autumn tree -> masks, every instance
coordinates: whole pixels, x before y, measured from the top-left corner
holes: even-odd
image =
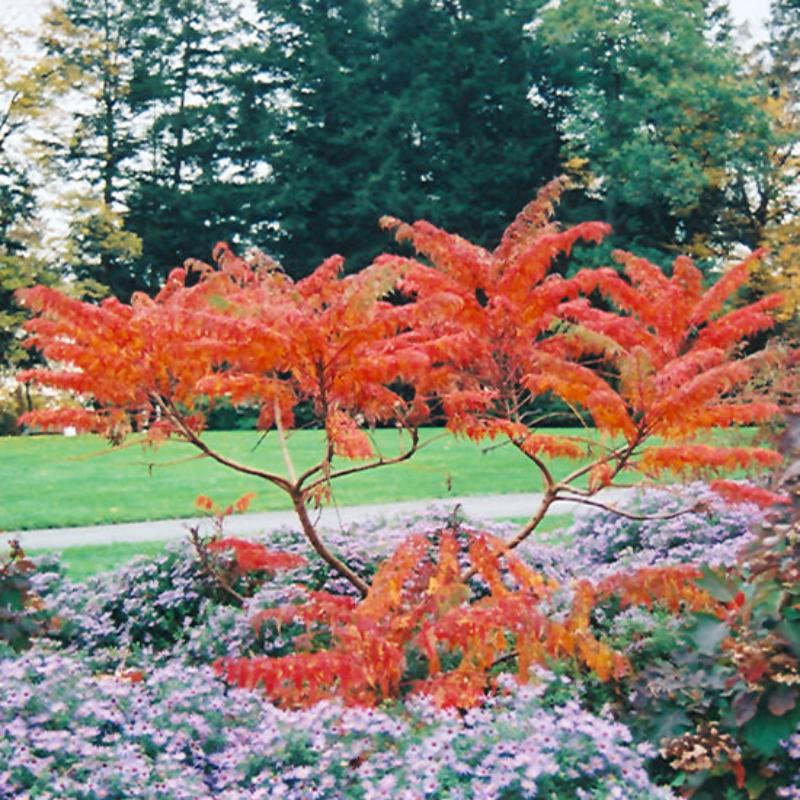
[[[427,261],[404,261],[403,286],[419,306],[447,309],[441,316],[427,312],[419,325],[426,338],[447,343],[455,384],[442,397],[449,429],[478,441],[502,437],[526,454],[541,475],[545,496],[538,511],[511,542],[514,546],[532,531],[554,501],[569,498],[595,505],[592,495],[630,467],[652,477],[664,471],[725,470],[773,463],[773,453],[756,448],[719,448],[695,441],[699,433],[715,428],[764,422],[778,411],[773,402],[737,397],[736,389],[745,385],[766,364],[767,352],[736,360],[735,348],[744,340],[772,327],[780,296],[774,294],[746,307],[720,314],[727,300],[743,285],[758,254],[734,267],[716,284],[705,291],[702,273],[687,257],[678,257],[668,278],[656,264],[619,250],[614,255],[620,269],[581,270],[570,280],[549,273],[555,259],[570,252],[579,241],[600,241],[610,230],[604,223],[585,223],[562,231],[551,222],[552,204],[563,188],[555,181],[518,216],[494,251],[485,250],[422,221],[410,226],[390,218],[384,220],[402,242],[408,240]],[[573,409],[587,409],[602,439],[541,434],[533,400],[549,391]],[[544,462],[551,456],[574,457],[585,462],[564,480],[556,480]],[[599,309],[586,298],[596,292],[605,297],[611,310]],[[577,485],[580,478],[589,477],[586,489]]]
[[[70,217],[70,228],[67,253],[71,267],[79,278],[93,280],[118,294],[129,292],[132,284],[131,266],[134,258],[141,252],[141,241],[124,227],[124,193],[127,183],[127,166],[136,153],[132,85],[135,60],[145,58],[139,39],[139,18],[150,6],[136,7],[113,0],[98,3],[70,0],[63,7],[50,10],[43,24],[42,45],[48,55],[58,62],[60,69],[72,76],[72,89],[83,110],[72,118],[73,129],[68,139],[58,138],[47,142],[46,164],[51,173],[71,188],[65,199]]]
[[[731,203],[731,221],[750,233],[752,246],[768,246],[770,253],[754,274],[753,289],[760,293],[779,290],[784,291],[785,303],[778,315],[782,330],[789,336],[800,337],[800,272],[797,265],[800,252],[800,209],[795,190],[800,164],[800,6],[790,0],[775,0],[771,5],[767,28],[769,37],[763,48],[756,69],[759,77],[770,89],[764,106],[772,122],[773,140],[770,152],[770,169],[760,183],[741,183],[738,202]]]
[[[126,199],[128,228],[142,240],[142,251],[134,263],[136,287],[154,293],[172,268],[189,256],[205,258],[216,241],[249,235],[253,220],[241,212],[259,190],[247,163],[242,163],[234,130],[241,113],[234,88],[245,68],[237,53],[260,39],[259,30],[250,30],[243,17],[244,4],[218,0],[156,0],[153,12],[142,20],[142,45],[149,58],[136,63],[133,88],[141,130],[138,143],[138,161]]]
[[[219,269],[194,261],[175,271],[155,299],[137,293],[129,305],[112,298],[95,307],[41,286],[19,293],[24,303],[36,313],[29,345],[39,347],[53,366],[26,372],[23,379],[82,395],[86,408],[33,412],[24,423],[55,429],[67,424],[121,441],[134,430],[144,431],[149,442],[174,435],[225,466],[263,479],[287,494],[314,549],[365,594],[366,581],[328,551],[311,521],[307,506],[324,500],[334,479],[411,457],[419,445],[417,426],[431,416],[432,402],[441,403],[451,431],[477,440],[503,438],[527,456],[545,484],[542,504],[507,546],[511,549],[533,531],[552,503],[565,499],[596,505],[595,494],[631,467],[649,476],[666,471],[717,471],[775,463],[771,450],[707,444],[696,439],[705,430],[766,420],[777,410],[769,401],[737,398],[736,389],[750,380],[768,354],[737,358],[737,346],[744,339],[770,327],[778,297],[771,296],[736,311],[719,314],[725,302],[746,280],[750,262],[742,263],[705,291],[700,271],[686,258],[676,260],[671,278],[649,262],[626,253],[616,255],[626,275],[611,269],[580,272],[571,280],[549,273],[555,260],[568,255],[578,241],[597,242],[609,232],[605,223],[587,223],[561,231],[551,220],[554,202],[563,187],[557,182],[547,187],[507,230],[499,246],[492,252],[422,221],[410,226],[388,217],[382,223],[414,246],[426,261],[384,254],[366,269],[342,279],[342,258],[330,257],[309,277],[295,282],[266,258],[245,262],[221,244],[216,251]],[[281,474],[233,460],[212,448],[202,436],[204,403],[220,397],[259,408],[259,428],[274,429],[287,469]],[[590,413],[600,437],[545,435],[530,414],[530,401],[547,391]],[[310,402],[325,431],[326,447],[318,462],[302,472],[293,466],[286,444],[297,404]],[[381,455],[370,440],[368,426],[392,420],[407,432],[405,447],[397,454]],[[552,456],[574,458],[581,463],[568,477],[557,481],[545,462]],[[611,301],[613,311],[597,308],[586,299],[599,291]],[[400,289],[407,302],[391,303],[386,298]]]

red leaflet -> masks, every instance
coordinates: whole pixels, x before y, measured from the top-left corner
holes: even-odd
[[[219,552],[230,551],[234,554],[238,569],[243,572],[262,571],[272,572],[297,568],[307,563],[303,557],[292,554],[270,550],[263,545],[255,542],[236,538],[225,538],[210,542],[207,547],[210,552]]]
[[[776,504],[786,504],[791,503],[791,498],[787,495],[781,495],[760,487],[724,480],[715,480],[710,483],[710,488],[730,503],[753,503],[763,508],[767,508]]]

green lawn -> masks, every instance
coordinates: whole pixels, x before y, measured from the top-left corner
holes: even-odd
[[[139,521],[192,516],[195,512],[194,501],[198,494],[207,494],[220,503],[228,503],[247,491],[258,493],[250,510],[284,510],[289,507],[283,494],[265,482],[227,469],[206,458],[197,458],[191,446],[173,441],[155,450],[135,444],[115,449],[96,437],[37,436],[0,438],[0,530],[30,529],[112,522]],[[541,487],[537,472],[523,456],[510,446],[484,448],[436,430],[425,430],[424,441],[429,441],[411,461],[340,479],[333,486],[337,503],[346,505],[466,495],[538,491]],[[253,431],[209,432],[206,440],[231,458],[285,473],[274,432],[262,440]],[[299,431],[290,438],[290,449],[298,470],[313,463],[320,453],[321,431]],[[386,456],[396,453],[401,444],[400,433],[391,429],[376,432],[376,441]],[[556,459],[551,465],[554,474],[561,477],[574,468],[575,463]]]
[[[49,549],[30,548],[25,551],[30,557],[60,552],[62,564],[68,577],[75,581],[82,581],[93,575],[115,569],[140,555],[157,556],[163,551],[166,542],[139,542],[133,543],[120,542],[111,544],[71,547],[60,551]]]
[[[258,493],[250,510],[284,510],[290,508],[283,494],[262,480],[241,475],[204,458],[195,458],[196,450],[183,443],[169,443],[155,450],[136,445],[113,449],[97,437],[36,436],[0,438],[0,484],[4,498],[0,512],[0,529],[12,530],[191,516],[196,513],[194,501],[198,494],[206,494],[222,504],[250,491]],[[509,446],[484,450],[473,444],[436,431],[425,431],[425,440],[431,440],[411,461],[340,479],[334,486],[336,500],[344,505],[501,492],[535,491],[540,488],[538,477],[525,458]],[[274,432],[259,443],[259,435],[248,431],[207,433],[209,443],[234,459],[286,473]],[[301,430],[290,438],[290,449],[298,471],[311,464],[320,452],[321,432]],[[379,446],[388,455],[398,452],[402,439],[395,430],[379,430],[376,435]],[[571,464],[556,464],[558,474],[566,473]]]

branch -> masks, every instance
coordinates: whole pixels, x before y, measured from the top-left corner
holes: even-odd
[[[188,443],[193,445],[213,460],[221,464],[239,472],[264,479],[272,483],[287,493],[291,494],[292,484],[281,476],[270,472],[252,467],[233,460],[219,453],[211,448],[193,431],[186,424],[171,402],[156,394],[150,395],[154,401],[177,427]]]
[[[286,492],[291,499],[305,535],[318,555],[335,570],[344,577],[365,597],[369,589],[369,585],[343,562],[330,552],[320,538],[308,514],[305,504],[307,493],[298,486],[277,475],[238,463],[214,451],[187,426],[170,402],[157,395],[152,395],[153,399],[176,425],[188,441],[217,462],[238,471],[268,480]]]
[[[555,490],[552,486],[545,493],[539,508],[524,527],[509,541],[507,545],[508,549],[513,549],[528,537],[535,529],[545,516],[550,506],[556,498]]]
[[[526,524],[510,541],[506,543],[506,550],[511,550],[515,548],[531,534],[540,523],[546,514],[550,506],[555,499],[555,489],[549,489],[545,493],[541,503],[536,512]],[[461,579],[464,583],[477,573],[477,567],[472,566],[462,574]]]
[[[280,409],[277,398],[274,400],[274,406],[275,422],[282,453],[289,477],[293,485],[297,485],[297,478],[293,463],[287,445],[285,433],[281,420]]]
[[[668,520],[676,518],[685,514],[704,510],[704,503],[696,503],[695,505],[667,514],[636,514],[624,511],[613,505],[608,505],[596,500],[593,500],[583,496],[567,497],[558,496],[553,499],[553,502],[561,501],[568,502],[573,502],[598,508],[618,515],[627,519],[639,521],[657,520]]]
[[[412,439],[410,448],[397,456],[386,459],[382,457],[371,462],[331,472],[327,475],[312,482],[304,491],[311,492],[317,487],[337,478],[365,471],[379,467],[400,463],[407,460],[413,456],[419,448],[419,433],[417,428],[408,429]],[[320,469],[323,465],[318,465],[302,475],[296,486],[300,488],[305,479]]]
[[[290,492],[294,506],[305,535],[318,555],[335,570],[344,577],[358,590],[362,597],[366,596],[369,590],[369,586],[364,580],[342,561],[329,551],[320,538],[318,533],[308,514],[305,502],[306,493],[294,487]]]
[[[540,458],[534,454],[529,453],[524,450],[521,442],[515,439],[513,442],[514,446],[536,465],[542,475],[546,493],[551,492],[555,486],[555,482],[551,472],[544,462]]]
[[[611,480],[622,471],[634,453],[636,449],[649,434],[645,427],[640,427],[634,440],[622,446],[608,452],[606,456],[602,458],[577,469],[560,481],[558,487],[571,491],[575,491],[570,485],[578,478],[594,469],[598,464],[607,463],[616,459],[617,463],[611,476]]]
[[[242,605],[246,603],[246,598],[234,589],[229,582],[214,566],[208,556],[208,551],[204,544],[200,539],[198,526],[194,526],[190,528],[190,538],[200,561],[201,567],[206,573],[216,581],[222,589],[233,597]]]

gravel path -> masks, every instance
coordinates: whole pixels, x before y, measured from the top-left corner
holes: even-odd
[[[541,499],[541,493],[459,497],[435,500],[424,500],[323,509],[319,516],[319,525],[324,528],[338,528],[370,518],[387,517],[422,511],[432,506],[451,509],[459,505],[468,516],[479,519],[490,519],[528,516],[536,509]],[[75,546],[121,542],[159,541],[180,538],[186,535],[188,528],[206,520],[199,518],[192,518],[65,528],[9,532],[0,532],[0,543],[16,537],[24,547],[55,549]],[[228,518],[225,530],[232,535],[250,535],[274,528],[297,523],[292,511],[241,514]],[[559,501],[552,506],[550,514],[572,513],[586,507],[572,502]],[[630,490],[609,489],[597,496],[605,503],[615,504]]]

